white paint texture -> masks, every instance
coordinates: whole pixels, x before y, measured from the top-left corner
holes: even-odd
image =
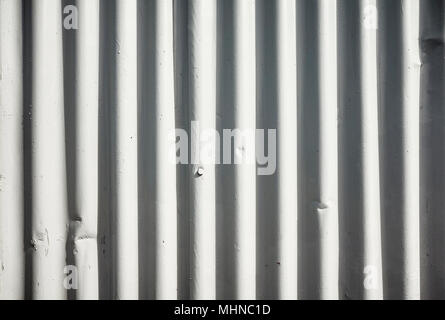
[[[0,5],[0,43],[9,43],[0,47],[0,299],[19,299],[24,296],[25,262],[23,248],[24,219],[22,157],[23,140],[21,127],[22,121],[23,92],[22,83],[22,20],[21,15],[22,7],[20,2],[1,0]]]
[[[296,38],[297,33],[296,26],[296,8],[295,1],[289,0],[281,0],[276,3],[277,27],[276,31],[277,45],[277,98],[278,162],[278,201],[277,205],[278,221],[278,245],[279,249],[278,258],[280,264],[279,275],[279,299],[294,299],[298,298],[297,274],[294,270],[298,270],[297,257],[298,250],[297,229],[297,216],[298,210],[297,205],[298,201],[297,182],[297,131],[297,66],[296,53],[297,49]]]
[[[138,187],[137,130],[137,49],[137,0],[117,0],[115,4],[116,32],[114,42],[114,54],[116,66],[115,91],[115,110],[116,140],[114,153],[116,162],[115,192],[116,208],[113,230],[114,244],[117,248],[114,257],[116,270],[115,297],[119,299],[137,299],[138,293]]]
[[[177,299],[177,221],[176,217],[177,203],[174,191],[176,187],[176,168],[174,162],[166,160],[169,155],[169,146],[166,142],[166,138],[175,128],[175,119],[174,90],[173,31],[173,25],[172,2],[159,0],[155,2],[156,8],[155,42],[156,50],[155,56],[156,72],[156,111],[155,115],[157,124],[156,153],[156,193],[156,218],[157,222],[156,231],[156,245],[157,249],[156,262],[157,277],[156,286],[156,299]]]
[[[32,139],[31,151],[32,163],[32,226],[31,246],[32,264],[32,297],[36,299],[64,299],[67,295],[62,283],[64,275],[65,257],[65,246],[67,238],[67,227],[68,219],[65,150],[64,99],[63,82],[62,11],[61,2],[50,0],[32,1],[32,93],[30,110],[32,127],[31,131]]]
[[[97,229],[98,205],[98,148],[99,90],[99,0],[82,0],[77,2],[78,14],[81,18],[79,28],[75,33],[76,39],[75,85],[76,107],[76,170],[77,174],[76,193],[76,216],[72,222],[74,243],[73,249],[79,273],[79,280],[77,296],[80,299],[98,299],[98,292]]]
[[[445,199],[445,88],[444,65],[445,3],[440,0],[173,0],[34,0],[28,1],[0,0],[0,299],[420,299],[445,298]],[[204,157],[216,138],[200,144],[199,129],[224,129],[277,129],[277,167],[273,175],[258,175],[256,164],[209,164]],[[169,135],[174,128],[184,128],[189,134],[189,158],[198,149],[201,153],[196,164],[176,165],[170,161]],[[77,5],[78,29],[63,29],[64,5]],[[64,266],[73,265],[77,268],[77,291],[64,288]],[[233,153],[236,157],[248,153],[248,141],[234,139]],[[223,160],[223,145],[214,145]],[[191,121],[199,121],[198,129]]]
[[[188,16],[189,32],[188,39],[189,61],[189,98],[190,121],[199,121],[199,127],[191,129],[191,152],[197,155],[197,164],[191,166],[190,193],[191,257],[191,266],[190,275],[191,279],[190,290],[191,297],[195,299],[215,299],[215,292],[215,212],[215,165],[204,163],[203,158],[206,145],[200,142],[200,130],[216,128],[216,0],[191,0],[188,4]],[[217,141],[209,137],[207,144],[207,149]]]
[[[338,157],[337,134],[337,47],[336,35],[337,27],[336,1],[324,0],[319,0],[317,4],[319,24],[318,35],[318,48],[319,106],[319,192],[318,197],[314,199],[313,210],[317,220],[320,243],[320,297],[327,299],[338,299],[338,256],[339,252],[338,235],[338,184],[337,161]]]

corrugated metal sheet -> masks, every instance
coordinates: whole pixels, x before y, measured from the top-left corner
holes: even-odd
[[[418,299],[445,298],[445,92],[444,65],[445,1],[439,0],[0,0],[0,299],[228,299]],[[226,147],[223,129],[256,130],[257,141],[233,138],[233,146]],[[185,132],[188,164],[174,163],[174,146],[184,141],[172,133]],[[254,150],[256,162],[233,163]],[[220,164],[204,159],[215,154],[220,154]]]

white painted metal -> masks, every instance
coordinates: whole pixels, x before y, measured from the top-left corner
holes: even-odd
[[[234,146],[235,156],[243,156],[243,162],[236,167],[235,206],[234,212],[236,216],[235,229],[235,260],[236,266],[235,275],[237,299],[256,299],[256,279],[255,275],[256,265],[255,249],[256,245],[256,194],[255,190],[256,184],[256,168],[254,162],[249,157],[254,155],[255,149],[253,135],[250,139],[235,139]],[[234,104],[235,116],[235,127],[245,132],[253,132],[256,126],[255,117],[256,112],[255,47],[255,1],[249,0],[235,0],[234,5],[234,44],[235,100]]]
[[[319,164],[319,199],[314,200],[314,213],[317,217],[319,230],[320,244],[320,299],[338,299],[338,268],[339,246],[338,223],[338,178],[337,165],[338,161],[337,144],[337,57],[336,32],[337,28],[336,13],[336,0],[318,0],[318,17],[319,28],[318,32],[319,50]]]
[[[197,121],[198,126],[191,126],[191,153],[192,163],[190,177],[191,252],[191,281],[190,294],[193,299],[215,299],[215,285],[215,165],[208,161],[203,161],[206,150],[212,149],[212,144],[216,144],[216,138],[203,137],[200,142],[201,131],[215,128],[216,92],[216,0],[192,0],[188,2],[189,48],[189,95],[190,121]]]
[[[32,178],[33,182],[32,199],[33,203],[32,232],[33,262],[32,293],[34,299],[66,299],[66,291],[63,285],[65,261],[65,246],[68,232],[67,223],[68,222],[65,154],[64,107],[62,45],[62,10],[60,1],[54,0],[37,0],[32,2],[32,30],[33,42],[32,55],[33,61],[32,68]]]
[[[25,279],[23,241],[24,232],[23,177],[22,169],[23,161],[22,151],[23,145],[23,138],[21,126],[23,101],[22,94],[22,74],[23,70],[22,61],[22,6],[20,1],[10,0],[0,0],[0,7],[0,269],[0,299],[24,299],[24,283]]]
[[[297,261],[297,216],[298,211],[297,202],[297,108],[297,69],[296,42],[297,38],[296,25],[296,5],[294,0],[278,0],[277,5],[277,62],[278,110],[277,123],[278,141],[277,146],[278,152],[277,156],[278,178],[278,217],[279,221],[278,242],[279,252],[278,256],[279,264],[279,298],[284,299],[296,299],[298,294],[297,285],[298,268]]]
[[[77,158],[76,164],[77,168],[76,198],[77,221],[70,222],[74,225],[74,252],[76,264],[78,271],[78,284],[77,299],[98,299],[98,292],[97,226],[98,212],[98,150],[99,78],[99,0],[78,0],[77,6],[80,19],[78,29],[74,32],[77,37],[76,50],[76,77],[75,81],[77,138],[76,154]]]
[[[363,252],[364,256],[363,263],[364,284],[367,276],[372,277],[372,283],[366,285],[364,289],[364,299],[383,299],[382,266],[381,237],[380,222],[380,196],[379,147],[378,134],[379,130],[378,121],[377,56],[377,33],[378,27],[377,4],[376,0],[361,0],[359,8],[361,15],[369,20],[361,20],[360,35],[361,55],[360,59],[361,73],[362,116],[361,120],[362,140],[362,147],[363,203],[363,239],[364,245]]]
[[[118,299],[137,299],[142,288],[158,299],[176,299],[179,295],[193,299],[213,299],[223,291],[216,271],[231,263],[217,258],[231,255],[234,264],[221,278],[230,280],[231,298],[250,299],[265,295],[281,299],[314,296],[321,299],[355,298],[374,299],[390,298],[419,299],[437,278],[442,281],[440,250],[428,243],[436,256],[429,259],[420,244],[426,233],[443,231],[443,225],[432,231],[419,225],[421,184],[419,112],[421,92],[435,101],[434,111],[444,106],[434,98],[440,90],[432,90],[420,79],[419,16],[422,4],[419,0],[402,0],[391,3],[374,0],[358,0],[360,14],[373,14],[365,8],[376,7],[385,24],[369,25],[362,16],[347,22],[357,24],[357,29],[341,38],[347,42],[351,34],[358,48],[347,45],[339,51],[355,49],[353,66],[358,68],[354,107],[360,110],[358,165],[360,198],[348,197],[360,211],[360,225],[347,224],[364,232],[356,235],[360,243],[348,257],[362,257],[352,269],[361,283],[341,284],[339,256],[348,250],[340,240],[339,218],[350,219],[350,215],[339,215],[339,157],[344,160],[350,155],[339,153],[339,145],[349,143],[337,138],[338,117],[337,88],[347,91],[339,75],[337,25],[337,0],[278,0],[269,3],[252,0],[233,0],[224,15],[217,15],[217,0],[189,0],[175,6],[174,1],[152,0],[155,19],[146,24],[154,43],[137,44],[138,18],[137,0],[76,0],[80,28],[72,31],[76,40],[74,94],[76,144],[65,138],[65,123],[75,120],[64,115],[64,89],[62,0],[0,0],[0,299],[23,299],[25,295],[37,299],[67,299],[64,271],[69,255],[67,243],[74,240],[74,262],[78,268],[77,299],[98,299],[100,290],[109,290],[103,295]],[[216,191],[228,186],[215,178],[215,164],[206,160],[209,151],[220,149],[214,136],[203,136],[202,130],[216,128],[225,115],[224,102],[233,98],[233,121],[236,129],[254,129],[258,118],[277,117],[277,170],[271,179],[258,178],[255,164],[234,164],[229,206],[234,223],[225,253],[219,255],[218,231],[227,231],[216,223]],[[171,161],[169,136],[178,123],[190,125],[190,172],[184,197],[184,176]],[[152,65],[138,56],[138,46],[153,59],[154,81],[148,81],[141,104],[150,101],[149,111],[155,127],[139,130],[156,138],[138,137],[138,82],[141,70],[152,70]],[[139,194],[138,139],[154,141],[153,156],[153,181],[147,181],[156,194]],[[307,114],[314,116],[315,149],[300,151],[316,153],[313,163],[303,163],[314,170],[297,172],[297,165],[305,155],[298,152],[297,122],[305,124]],[[76,149],[75,218],[69,222],[67,203],[66,151]],[[154,219],[152,243],[141,243],[140,206],[146,196],[153,205]],[[426,40],[428,59],[439,59],[435,47],[443,49],[443,26],[433,25]],[[314,83],[314,104],[315,111],[299,113],[298,96],[313,96],[297,90],[297,84]],[[224,70],[233,80],[233,97],[218,96],[218,110],[216,96],[221,84],[217,72],[227,65],[234,69]],[[216,35],[225,35],[225,21],[216,22],[220,16],[233,22],[233,34],[223,38],[233,51],[220,53]],[[270,182],[262,191],[270,192],[273,210],[261,210],[257,187]],[[111,248],[111,254],[98,252],[98,228],[113,240],[100,248]],[[24,152],[26,127],[25,116],[31,119],[32,151]],[[101,143],[110,144],[110,161],[99,162]],[[235,140],[235,154],[243,154],[251,148],[245,140]],[[298,212],[298,199],[312,203],[312,211]],[[256,228],[264,220],[272,223],[267,237]],[[98,113],[100,100],[111,102],[104,118]],[[311,228],[298,235],[299,218],[303,217]],[[263,95],[258,93],[259,83],[276,84]],[[430,10],[443,7],[442,0],[430,0]],[[104,126],[111,139],[100,139],[99,126]],[[24,101],[30,101],[32,113],[23,116]],[[115,27],[99,31],[100,18],[113,20],[101,25]],[[400,243],[400,257],[393,258],[394,242]],[[100,46],[116,50],[102,58]],[[272,95],[270,107],[256,99]],[[153,266],[154,272],[139,272],[141,266]],[[24,189],[32,191],[32,204],[24,196]],[[299,36],[314,42],[300,47]],[[317,65],[305,65],[308,52]],[[114,286],[102,288],[99,279],[109,281]],[[400,169],[400,177],[387,171],[395,166]],[[32,261],[25,271],[25,250]],[[427,24],[443,23],[443,14]],[[427,273],[429,285],[423,285],[421,273]],[[111,208],[100,212],[108,218],[99,220],[98,208]],[[352,295],[339,290],[354,286]],[[396,140],[401,152],[390,150]],[[365,287],[372,271],[373,286]],[[32,171],[24,170],[24,162],[32,164]],[[440,289],[425,296],[440,297]],[[146,69],[138,67],[138,60],[148,64]],[[30,65],[29,80],[22,74]],[[443,67],[442,59],[430,64]],[[444,119],[434,119],[438,128]],[[442,214],[428,211],[426,217]],[[432,124],[426,120],[421,124],[427,128]],[[110,176],[99,180],[99,172]],[[98,187],[105,180],[112,185]],[[316,22],[307,21],[307,17],[316,17]],[[421,267],[422,258],[430,265]],[[396,51],[399,57],[387,57]],[[143,261],[150,255],[155,261]],[[312,22],[318,27],[309,31]],[[387,125],[396,124],[392,132]],[[100,17],[101,6],[106,14]],[[31,208],[29,217],[24,208]],[[67,238],[72,230],[74,239]]]
[[[403,162],[404,183],[403,188],[403,226],[403,253],[404,259],[403,290],[405,299],[420,299],[420,264],[419,260],[420,254],[419,213],[419,109],[420,72],[419,39],[419,0],[404,0],[402,3],[402,23],[401,36],[403,52],[402,61],[402,72],[403,76],[402,87],[403,118],[401,120],[401,124],[403,132],[403,149],[404,153]]]
[[[116,280],[115,297],[119,299],[138,299],[138,212],[137,131],[137,60],[137,0],[116,0],[116,36],[115,43],[116,75],[116,160],[116,191],[115,242],[116,248],[115,265]]]
[[[174,80],[173,57],[173,14],[172,1],[157,0],[155,4],[156,8],[156,41],[155,45],[156,55],[156,115],[157,130],[156,151],[156,224],[156,246],[157,250],[156,261],[156,270],[157,274],[156,283],[156,299],[176,299],[177,295],[177,220],[176,213],[177,209],[176,194],[176,166],[173,158],[169,160],[170,146],[167,140],[175,129]]]

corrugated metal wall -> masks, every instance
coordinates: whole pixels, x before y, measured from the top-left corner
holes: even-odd
[[[444,65],[445,1],[437,0],[0,0],[0,299],[133,299],[256,299],[418,299],[445,298],[445,92]],[[199,142],[201,129],[215,128],[222,138],[224,129],[265,129],[266,154],[276,155],[276,168],[269,174],[259,174],[262,164],[217,164],[200,159],[192,164],[176,164],[168,160],[173,142],[167,138],[175,128],[186,129],[190,151],[206,152]],[[235,138],[233,153],[245,154],[250,145]]]

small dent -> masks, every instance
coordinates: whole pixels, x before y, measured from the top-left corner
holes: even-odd
[[[202,167],[198,167],[196,171],[196,175],[199,177],[203,175],[204,173],[204,168]]]
[[[317,201],[315,201],[311,204],[313,205],[314,212],[318,214],[326,213],[328,211],[329,207],[330,206],[326,203]]]

